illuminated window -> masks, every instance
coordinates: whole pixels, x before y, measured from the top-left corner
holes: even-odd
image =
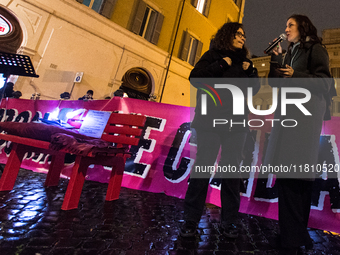
[[[183,34],[182,40],[181,49],[179,53],[179,58],[185,61],[194,66],[195,64],[199,59],[200,58],[203,44],[202,42],[195,38],[186,31],[184,31]]]
[[[154,44],[157,44],[160,34],[164,17],[164,16],[151,7],[147,5],[144,1],[140,1],[138,6],[137,11],[132,27],[131,31],[141,36],[150,42]]]
[[[147,39],[149,41],[152,33],[153,24],[155,23],[157,15],[157,12],[151,8],[147,6],[145,14],[143,20],[142,25],[140,30],[139,35]]]
[[[100,14],[110,19],[111,18],[114,7],[115,4],[117,0],[76,0],[76,1],[85,5],[89,7]]]
[[[208,16],[210,5],[211,0],[191,0],[191,3],[196,9],[197,10],[205,16]]]
[[[203,11],[206,0],[198,0],[198,3],[196,9],[201,13],[203,13]]]

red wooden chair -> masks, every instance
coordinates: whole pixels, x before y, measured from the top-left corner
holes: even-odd
[[[64,150],[59,151],[49,150],[50,143],[49,142],[7,134],[0,133],[0,140],[12,141],[12,147],[10,155],[7,161],[3,172],[0,179],[0,191],[5,191],[12,190],[14,186],[23,158],[26,152],[29,152],[49,154],[52,156],[52,160],[49,169],[45,182],[45,186],[57,186],[58,184],[61,171],[64,165],[64,161],[65,155],[68,152]]]
[[[110,117],[101,138],[106,141],[115,143],[115,148],[100,150],[95,149],[85,156],[80,154],[76,156],[76,160],[74,164],[62,207],[63,210],[76,209],[78,205],[88,166],[94,164],[112,167],[112,172],[110,178],[106,196],[107,201],[118,199],[126,160],[131,155],[128,151],[130,145],[138,145],[143,128],[146,120],[146,116],[127,114],[111,113]],[[52,159],[46,179],[45,186],[57,186],[59,181],[61,171],[64,165],[64,160],[65,154],[69,152],[65,149],[58,151],[50,149],[50,143],[45,141],[6,134],[0,134],[0,139],[13,142],[12,150],[9,157],[0,180],[0,191],[9,190],[13,189],[20,167],[21,163],[26,152],[32,152],[43,153],[52,155]]]
[[[146,119],[146,116],[112,113],[101,138],[106,141],[116,143],[117,148],[113,149],[111,153],[107,155],[85,156],[86,157],[78,155],[72,170],[72,174],[69,182],[62,207],[63,210],[70,210],[78,207],[78,205],[88,166],[94,164],[112,167],[112,170],[109,182],[105,200],[110,201],[118,199],[120,191],[126,159],[130,156],[127,145],[138,145],[140,138],[137,137],[141,135]]]

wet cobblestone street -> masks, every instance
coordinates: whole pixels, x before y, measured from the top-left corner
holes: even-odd
[[[47,175],[21,169],[13,190],[9,192],[0,192],[0,255],[7,255],[17,254],[24,255],[48,254],[67,255],[71,254],[130,255],[137,255],[141,254],[156,255],[224,254],[277,254],[276,250],[269,245],[270,240],[278,234],[278,225],[277,221],[250,215],[242,214],[240,224],[241,234],[237,240],[226,239],[220,235],[218,226],[219,218],[219,207],[208,205],[200,222],[197,238],[191,239],[184,239],[179,237],[179,227],[183,221],[183,200],[165,195],[122,188],[119,201],[105,202],[105,196],[107,184],[89,181],[85,182],[78,209],[69,211],[62,211],[61,207],[68,180],[61,179],[58,187],[46,188],[43,185]],[[340,236],[320,230],[310,229],[310,234],[314,242],[315,254],[325,254],[340,255]]]

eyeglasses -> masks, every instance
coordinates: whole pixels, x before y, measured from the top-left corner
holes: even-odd
[[[236,32],[236,35],[241,38],[244,37],[244,39],[246,39],[246,35],[241,32],[237,31],[239,32]]]

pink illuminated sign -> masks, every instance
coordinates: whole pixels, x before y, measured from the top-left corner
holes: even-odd
[[[8,34],[11,30],[11,23],[2,16],[0,14],[0,36],[2,36]]]

